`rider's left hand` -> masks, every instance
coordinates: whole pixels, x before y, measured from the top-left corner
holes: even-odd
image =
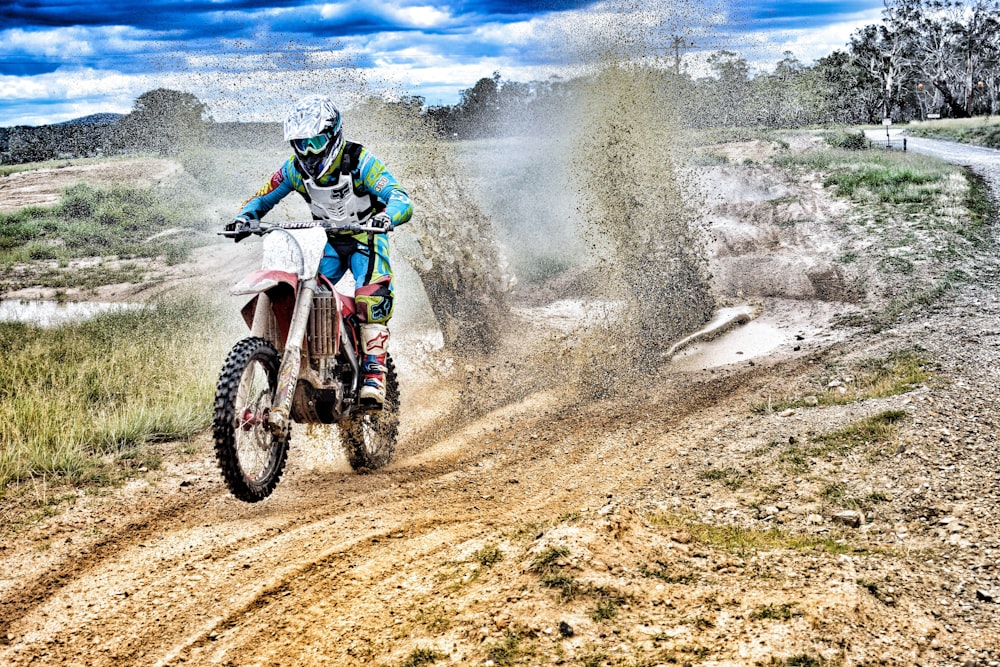
[[[370,226],[380,229],[382,233],[392,231],[393,225],[389,216],[385,212],[381,212],[371,217]]]

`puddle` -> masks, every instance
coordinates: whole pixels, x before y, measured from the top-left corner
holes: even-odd
[[[809,302],[790,300],[768,300],[756,317],[730,329],[716,338],[692,343],[684,347],[672,357],[672,367],[678,370],[694,371],[734,364],[745,363],[755,359],[776,355],[795,354],[805,354],[819,346],[831,344],[844,336],[831,329],[830,322],[835,314],[844,310],[844,304],[823,302]]]
[[[130,303],[74,302],[61,302],[46,300],[14,300],[0,300],[0,322],[24,322],[33,325],[47,327],[86,320],[100,313],[117,310],[132,310],[146,307],[142,304]]]

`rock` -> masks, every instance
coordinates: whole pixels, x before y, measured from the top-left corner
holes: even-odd
[[[995,596],[992,592],[981,589],[977,589],[975,593],[977,600],[985,602],[995,602]]]
[[[777,515],[780,511],[778,507],[774,506],[768,506],[763,508],[764,515],[769,516],[773,516]]]
[[[852,510],[846,510],[832,515],[831,520],[835,523],[839,523],[848,527],[857,528],[864,522],[864,517],[860,512]]]
[[[780,413],[779,414],[780,417],[788,417],[796,414],[796,410],[790,408],[785,410]]]
[[[564,621],[560,621],[559,626],[559,632],[562,637],[574,637],[574,632],[573,628],[569,624]]]

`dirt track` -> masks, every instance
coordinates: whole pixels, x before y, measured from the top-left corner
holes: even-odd
[[[253,506],[230,498],[217,473],[207,438],[168,451],[165,467],[105,496],[81,496],[63,512],[9,538],[0,546],[0,663],[7,665],[107,665],[729,664],[1000,664],[1000,549],[997,504],[1000,499],[995,386],[1000,355],[1000,271],[986,256],[977,267],[978,285],[966,284],[929,312],[874,336],[830,321],[831,314],[857,312],[857,304],[829,302],[811,318],[794,317],[808,302],[761,296],[762,317],[791,336],[764,356],[706,369],[709,360],[651,366],[636,377],[636,389],[611,399],[591,399],[572,388],[554,387],[470,420],[438,419],[468,378],[460,371],[441,377],[410,376],[404,386],[404,433],[397,462],[376,474],[356,475],[322,433],[311,445],[302,430],[294,437],[288,472],[272,498]],[[858,373],[865,360],[918,344],[933,357],[940,379],[902,395],[831,407],[760,413],[751,409],[779,396],[805,396]],[[889,444],[812,457],[804,471],[781,465],[791,446],[889,408],[907,411],[907,420]],[[880,493],[856,528],[832,521],[847,496]],[[827,494],[833,484],[842,487],[846,496]]]

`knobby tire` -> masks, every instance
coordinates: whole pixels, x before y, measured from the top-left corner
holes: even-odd
[[[230,352],[225,362],[218,382],[214,405],[213,428],[216,457],[228,488],[236,498],[246,502],[257,502],[269,496],[277,485],[285,465],[290,437],[290,424],[279,437],[272,434],[266,419],[276,391],[280,358],[271,343],[257,336],[240,340]]]
[[[353,470],[361,472],[375,470],[387,465],[394,455],[399,423],[399,387],[395,366],[391,356],[387,355],[385,380],[386,386],[386,397],[381,410],[369,410],[357,412],[339,425],[341,440],[348,460]]]

